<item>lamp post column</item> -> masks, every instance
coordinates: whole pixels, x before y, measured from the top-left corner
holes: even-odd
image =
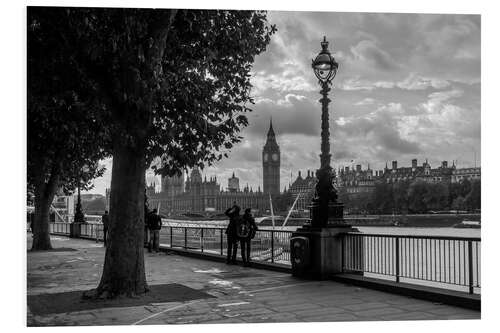
[[[328,279],[334,274],[342,272],[343,235],[348,232],[355,231],[352,227],[345,223],[343,216],[343,204],[337,201],[337,193],[334,187],[334,173],[330,165],[331,156],[330,151],[330,138],[328,105],[331,101],[328,97],[332,80],[335,76],[338,68],[338,64],[328,50],[328,43],[324,37],[321,51],[312,63],[313,70],[321,85],[321,97],[320,101],[322,105],[321,122],[321,142],[320,167],[316,173],[317,181],[315,195],[310,206],[311,217],[310,224],[306,224],[293,233],[290,241],[292,272],[293,276],[320,279]]]
[[[322,83],[322,88],[321,93],[322,97],[319,101],[322,103],[321,128],[321,157],[320,155],[321,162],[320,169],[326,169],[330,168],[330,161],[331,157],[330,150],[330,145],[329,138],[330,140],[329,121],[328,104],[332,101],[328,98],[328,94],[331,89],[329,87],[327,82]]]

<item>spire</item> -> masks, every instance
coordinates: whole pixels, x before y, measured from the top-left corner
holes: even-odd
[[[270,136],[274,137],[275,135],[272,124],[272,117],[271,115],[269,128],[267,136],[270,137]]]
[[[232,178],[235,178],[235,175],[233,170]]]

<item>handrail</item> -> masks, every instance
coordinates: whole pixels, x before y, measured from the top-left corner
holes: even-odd
[[[347,235],[358,235],[374,237],[398,238],[425,239],[457,240],[464,241],[481,241],[481,237],[470,237],[450,236],[441,236],[435,235],[437,236],[415,235],[407,235],[403,234],[399,235],[391,234],[364,233],[360,232],[348,232]]]

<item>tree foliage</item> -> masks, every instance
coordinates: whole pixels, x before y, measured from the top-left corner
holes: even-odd
[[[155,157],[161,157],[164,162],[154,168],[158,172],[171,175],[194,165],[204,166],[223,158],[240,138],[237,134],[248,122],[244,113],[250,111],[249,106],[253,101],[250,95],[250,72],[255,56],[264,51],[275,28],[267,23],[265,12],[253,11],[179,10],[112,8],[50,8],[48,15],[59,28],[54,32],[63,42],[64,48],[73,51],[67,57],[72,71],[77,73],[82,90],[89,93],[96,105],[100,105],[98,123],[105,128],[104,134],[96,139],[104,151],[109,151],[113,157],[113,166],[110,199],[110,242],[107,248],[102,278],[96,294],[111,297],[122,294],[138,294],[147,290],[144,270],[143,245],[145,169]]]
[[[97,162],[106,155],[101,144],[105,134],[105,130],[100,119],[101,104],[95,99],[74,63],[73,53],[65,36],[60,31],[59,21],[55,20],[50,10],[45,8],[28,8],[27,33],[28,56],[27,63],[27,173],[28,189],[35,194],[35,216],[33,250],[51,248],[48,232],[48,214],[50,205],[56,192],[61,189],[68,194],[74,191],[77,183],[82,183],[83,188],[91,186],[90,180],[102,174],[104,170]]]
[[[481,208],[481,185],[479,180],[474,180],[470,181],[466,179],[457,183],[430,183],[422,181],[401,181],[392,183],[388,183],[384,181],[377,182],[373,191],[369,194],[360,194],[362,193],[348,195],[345,188],[339,188],[339,196],[344,203],[347,209],[352,212],[361,212],[366,211],[373,214],[391,214],[393,213],[404,214],[408,212],[413,213],[426,213],[430,211],[461,210],[467,210],[471,211]]]

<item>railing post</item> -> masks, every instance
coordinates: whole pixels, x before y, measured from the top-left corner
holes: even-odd
[[[203,254],[204,249],[203,248],[204,232],[204,228],[202,226],[201,230],[201,234],[200,243],[201,251]]]
[[[223,228],[220,228],[220,254],[223,255]]]
[[[395,240],[396,241],[395,252],[396,274],[396,282],[400,283],[400,252],[399,237],[396,237]]]
[[[170,226],[170,247],[173,248],[173,228],[174,227]]]
[[[345,263],[344,259],[345,255],[345,240],[346,234],[341,234],[341,271],[344,272],[345,270]]]
[[[185,226],[184,231],[184,249],[187,250],[187,229]]]
[[[274,263],[274,230],[272,230],[271,233],[271,262]]]
[[[469,277],[469,293],[472,294],[474,293],[473,268],[473,263],[472,256],[473,258],[472,246],[472,242],[470,239],[468,242],[468,263],[469,267],[468,271]]]

